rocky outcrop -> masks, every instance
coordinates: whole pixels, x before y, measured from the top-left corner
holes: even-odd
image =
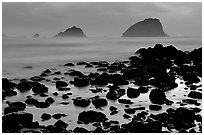
[[[40,35],[38,34],[34,34],[33,37],[36,38],[40,37]]]
[[[161,20],[151,18],[147,18],[149,19],[146,19],[135,24],[130,27],[123,33],[122,37],[164,37],[168,35],[164,33],[162,25],[160,21]]]
[[[55,37],[86,37],[86,36],[82,30],[81,28],[78,28],[75,26],[72,27],[67,29],[63,32],[59,32]]]

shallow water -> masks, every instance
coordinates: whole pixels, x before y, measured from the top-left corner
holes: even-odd
[[[66,38],[68,39],[60,38],[13,38],[3,37],[2,44],[2,64],[3,76],[11,78],[16,77],[23,77],[33,75],[40,72],[46,68],[52,68],[59,65],[69,62],[86,61],[88,62],[93,61],[105,60],[111,62],[118,60],[127,60],[137,50],[142,47],[153,47],[156,43],[160,43],[166,46],[171,44],[175,46],[179,49],[188,51],[202,46],[202,39],[197,37],[176,38],[172,37],[152,38],[106,38]],[[27,66],[32,66],[32,68],[22,68]]]
[[[118,120],[121,124],[130,122],[131,119],[123,119],[125,104],[121,104],[116,101],[108,100],[108,106],[97,109],[91,104],[89,107],[83,108],[73,106],[72,99],[78,97],[93,97],[97,95],[101,97],[105,97],[107,91],[100,93],[93,93],[88,89],[96,87],[90,86],[81,88],[75,87],[69,83],[70,91],[59,91],[55,88],[55,82],[52,78],[57,77],[67,82],[73,79],[73,77],[63,75],[65,72],[71,69],[79,70],[88,75],[91,72],[96,72],[96,68],[84,68],[84,65],[80,66],[79,65],[72,67],[64,67],[63,65],[68,62],[73,62],[84,61],[89,62],[94,61],[105,60],[109,62],[113,62],[117,60],[127,60],[135,51],[141,47],[153,46],[157,43],[161,43],[166,46],[171,44],[176,46],[179,49],[190,51],[192,49],[201,47],[201,38],[79,38],[59,39],[41,38],[37,39],[33,38],[3,38],[2,57],[2,63],[3,71],[2,76],[13,80],[13,81],[18,83],[20,78],[29,78],[35,75],[40,75],[42,71],[48,68],[52,70],[52,72],[59,71],[63,74],[62,75],[54,75],[46,77],[47,81],[42,81],[42,83],[49,87],[48,97],[53,97],[55,101],[49,108],[41,109],[31,106],[27,106],[25,112],[30,112],[34,114],[34,121],[38,121],[40,124],[45,125],[53,124],[58,120],[52,119],[43,122],[40,117],[42,113],[48,113],[52,115],[56,113],[63,113],[68,115],[62,118],[62,120],[69,124],[68,129],[73,130],[76,126],[85,128],[91,131],[96,128],[91,124],[87,125],[81,124],[77,125],[78,115],[79,113],[86,110],[95,110],[104,112],[109,119],[110,120]],[[148,106],[152,104],[149,99],[149,93],[152,88],[152,86],[148,93],[142,94],[137,98],[130,99],[135,103],[129,106],[130,108],[139,107],[145,107],[145,110],[140,110],[136,111],[136,114],[142,111],[145,111],[153,114],[157,114],[164,111],[168,108],[178,108],[183,99],[189,99],[186,95],[190,92],[190,88],[186,89],[186,86],[181,78],[177,78],[176,81],[179,85],[178,87],[166,92],[167,98],[175,102],[173,105],[162,105],[162,110],[158,111],[150,111]],[[6,100],[2,102],[3,109],[7,106],[5,102],[8,101],[24,101],[29,94],[40,101],[44,101],[47,97],[34,96],[32,91],[21,93],[15,89],[18,93],[18,95],[13,97],[6,97]],[[110,115],[109,106],[114,106],[118,108],[118,113],[114,115]],[[68,99],[64,100],[60,97],[66,93],[73,93]],[[126,89],[129,87],[133,87],[138,88],[132,82],[128,85],[122,86],[120,87]],[[202,104],[198,106],[188,104],[183,106],[202,108]],[[53,96],[52,93],[58,91],[59,96]],[[123,99],[129,99],[126,94],[120,98]],[[69,104],[65,105],[61,104],[61,102],[68,102]],[[105,90],[109,89],[106,87],[101,87]],[[31,68],[24,68],[27,66],[31,66]],[[202,103],[202,100],[198,100],[199,103]]]

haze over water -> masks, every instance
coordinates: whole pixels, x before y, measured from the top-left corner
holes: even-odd
[[[86,62],[105,60],[111,62],[117,60],[121,61],[126,60],[132,55],[134,55],[135,51],[142,47],[153,47],[156,43],[160,43],[164,45],[173,45],[182,50],[190,51],[194,49],[202,46],[202,39],[198,37],[168,37],[136,38],[113,38],[109,37],[93,38],[34,38],[19,38],[3,37],[2,44],[2,58],[3,76],[8,77],[8,76],[12,77],[28,76],[33,75],[37,73],[39,74],[43,69],[56,66],[63,65],[67,62],[88,61]],[[26,66],[32,66],[32,69],[25,69]]]

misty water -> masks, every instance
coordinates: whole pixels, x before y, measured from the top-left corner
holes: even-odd
[[[127,60],[137,50],[142,47],[153,47],[156,43],[160,43],[165,46],[169,45],[173,45],[182,50],[190,51],[194,49],[202,46],[202,39],[197,37],[170,37],[136,38],[110,38],[106,37],[98,38],[7,38],[3,37],[2,44],[2,60],[3,76],[8,77],[20,77],[33,75],[36,73],[38,73],[46,68],[66,64],[64,63],[69,62],[88,61],[86,62],[104,60],[111,62],[118,60]],[[32,66],[31,70],[23,68],[27,66]]]
[[[91,72],[97,72],[95,68],[84,68],[84,65],[79,65],[72,67],[64,67],[63,65],[68,62],[72,62],[75,64],[80,61],[90,62],[104,60],[111,63],[117,60],[120,61],[127,60],[132,55],[134,55],[135,51],[142,47],[153,47],[156,43],[160,43],[165,46],[169,45],[173,45],[179,49],[189,51],[202,46],[202,39],[195,37],[179,37],[145,38],[110,38],[106,37],[102,38],[66,38],[68,39],[60,38],[15,38],[3,37],[2,46],[2,76],[10,79],[18,83],[20,78],[29,78],[33,76],[39,75],[46,69],[50,69],[54,72],[59,70],[62,74],[60,75],[55,75],[47,77],[47,81],[42,81],[49,89],[48,95],[51,96],[55,99],[55,103],[50,106],[49,108],[41,109],[30,106],[26,107],[25,112],[30,112],[34,114],[34,120],[38,120],[40,124],[47,125],[55,123],[58,120],[52,119],[43,122],[40,117],[42,113],[47,113],[51,114],[58,113],[65,113],[67,116],[61,119],[69,124],[68,129],[73,130],[77,125],[77,117],[79,113],[85,110],[90,110],[90,109],[104,112],[110,120],[118,120],[120,124],[129,122],[129,119],[124,119],[123,117],[125,105],[121,104],[116,101],[108,101],[108,106],[104,107],[101,109],[96,109],[92,104],[86,108],[75,107],[72,102],[72,99],[79,96],[84,97],[94,97],[96,94],[104,98],[107,92],[94,94],[88,89],[94,89],[94,86],[89,86],[81,88],[75,87],[73,85],[69,85],[72,94],[71,98],[64,100],[60,97],[67,91],[59,91],[59,96],[54,98],[52,94],[53,92],[57,91],[53,78],[56,77],[68,82],[74,77],[64,76],[63,73],[71,69],[79,70],[88,75]],[[174,101],[173,108],[178,107],[181,100],[187,98],[186,96],[189,92],[184,83],[184,81],[178,78],[176,81],[179,85],[178,87],[167,92],[166,95],[170,100]],[[130,99],[135,103],[130,107],[139,107],[143,106],[148,108],[151,103],[149,99],[149,92],[145,94],[141,94],[138,98]],[[7,97],[3,104],[3,109],[7,106],[5,102],[10,101],[24,101],[28,95],[33,95],[32,91],[21,93],[15,89],[18,93],[18,95],[14,97]],[[115,115],[110,115],[109,107],[112,105],[117,107],[119,112]],[[158,111],[150,111],[150,113],[158,113],[163,111],[172,106],[162,105],[162,110]],[[90,124],[88,125],[79,125],[79,127],[84,127],[90,130],[94,130],[94,127]],[[34,97],[40,101],[44,101],[47,97],[41,97],[37,95]],[[131,82],[129,86],[120,86],[126,89],[130,87],[138,88]],[[128,99],[126,93],[122,98],[124,99]],[[105,90],[108,91],[108,87],[101,87]],[[66,105],[61,103],[63,102],[69,103]],[[195,105],[187,105],[193,107]],[[197,85],[202,85],[199,82]],[[197,101],[202,102],[202,99]],[[198,107],[202,108],[201,105]]]

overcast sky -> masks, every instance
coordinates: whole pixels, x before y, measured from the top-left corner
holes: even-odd
[[[3,33],[7,35],[16,36],[31,36],[37,33],[43,36],[52,36],[61,31],[63,31],[67,28],[74,26],[80,27],[85,33],[88,37],[95,36],[112,36],[117,37],[121,36],[124,31],[129,27],[139,21],[141,21],[147,18],[156,18],[160,19],[164,29],[165,33],[172,36],[176,36],[180,35],[185,36],[202,36],[202,3],[157,3],[148,3],[150,2],[143,3],[139,2],[129,3],[115,3],[117,2],[109,3],[65,3],[32,3],[2,3],[2,25]]]

